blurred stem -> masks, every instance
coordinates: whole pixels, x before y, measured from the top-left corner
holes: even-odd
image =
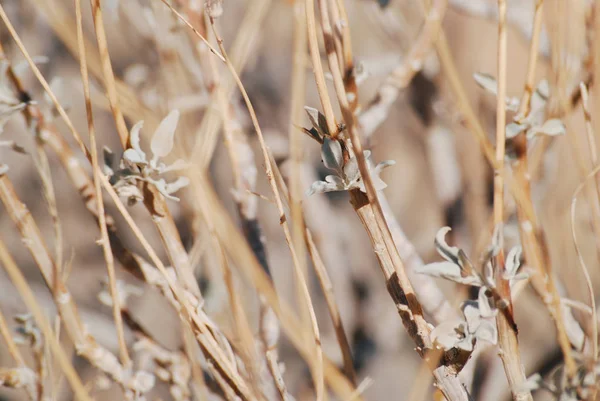
[[[269,183],[274,195],[278,211],[280,215],[280,220],[292,259],[296,278],[298,281],[302,296],[304,307],[308,310],[310,318],[311,333],[312,337],[309,343],[313,342],[314,359],[311,365],[311,370],[315,384],[317,401],[325,400],[327,396],[324,384],[323,361],[323,357],[319,330],[313,305],[307,283],[305,274],[301,270],[297,252],[294,246],[290,228],[286,218],[281,196],[274,178],[273,167],[268,154],[267,148],[262,131],[258,122],[254,108],[242,83],[234,67],[228,58],[227,53],[223,45],[223,41],[217,31],[213,18],[211,16],[210,21],[222,54],[226,61],[226,64],[236,83],[243,97],[247,107],[263,153],[265,170]]]
[[[536,269],[537,274],[532,277],[531,281],[534,288],[546,306],[557,330],[558,341],[565,360],[565,364],[568,376],[572,378],[576,370],[576,365],[571,352],[571,347],[564,323],[562,308],[560,304],[560,297],[555,285],[550,261],[542,239],[543,233],[538,223],[531,195],[531,180],[528,165],[528,145],[525,131],[512,140],[512,145],[516,154],[516,159],[512,163],[514,182],[519,189],[521,196],[515,198],[517,206],[517,216],[519,223],[519,231],[523,248],[525,260]],[[536,0],[532,36],[530,47],[526,79],[518,113],[515,119],[518,123],[529,116],[531,99],[535,84],[535,73],[539,51],[539,39],[541,31],[543,16],[543,0]]]
[[[496,119],[496,144],[494,176],[494,195],[493,204],[494,226],[499,233],[499,253],[495,259],[496,269],[496,279],[499,293],[503,300],[506,313],[498,313],[497,320],[500,354],[512,394],[516,401],[533,399],[530,391],[525,389],[523,385],[526,379],[521,360],[517,335],[517,328],[514,322],[513,311],[509,281],[503,277],[505,270],[503,231],[504,215],[504,174],[506,110],[505,97],[506,99],[507,61],[506,0],[498,0],[498,85]],[[508,316],[512,318],[511,322]]]
[[[124,149],[127,149],[129,145],[129,133],[124,118],[123,114],[119,105],[119,100],[115,82],[115,78],[109,53],[100,0],[90,0],[97,42],[99,50],[102,69],[107,95],[121,144]],[[80,57],[85,51],[85,46],[83,52],[79,51]]]

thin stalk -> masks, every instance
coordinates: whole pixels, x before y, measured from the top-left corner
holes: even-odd
[[[310,255],[313,262],[313,265],[323,291],[336,336],[342,355],[344,370],[347,376],[355,386],[357,383],[357,375],[354,368],[351,350],[340,314],[339,308],[336,303],[331,280],[321,257],[315,244],[310,230],[306,227],[305,234],[305,238]]]
[[[588,145],[590,152],[590,156],[592,164],[592,168],[598,165],[598,154],[597,147],[589,102],[589,97],[588,90],[582,81],[579,85],[580,89],[582,101],[582,106],[585,122]],[[598,202],[600,201],[600,177],[596,177],[594,181],[596,192],[595,197],[591,190],[587,188],[586,192],[592,213],[592,217],[591,225],[594,232],[594,236],[596,244],[596,251],[600,257],[600,206]]]
[[[306,342],[302,333],[302,327],[291,307],[278,296],[270,279],[262,267],[251,248],[225,209],[208,178],[198,171],[193,171],[192,175],[193,181],[197,183],[194,189],[200,212],[204,216],[211,216],[217,233],[228,253],[235,265],[253,285],[269,304],[281,322],[281,327],[293,345],[306,361],[315,357],[312,345]],[[341,399],[348,399],[355,394],[354,387],[349,381],[328,358],[323,358],[324,374],[328,384],[334,393]],[[358,396],[354,400],[362,400],[362,397]]]
[[[505,265],[503,246],[504,203],[504,168],[506,132],[506,108],[505,99],[506,95],[507,45],[506,16],[506,0],[498,0],[498,11],[499,15],[498,26],[498,86],[496,116],[496,144],[494,178],[494,190],[493,207],[494,225],[499,231],[500,250],[496,260],[496,277],[498,284],[498,292],[507,303],[507,313],[513,315],[512,304],[509,282],[503,276]],[[513,397],[517,400],[532,400],[531,392],[523,386],[526,379],[521,362],[516,329],[508,319],[505,313],[498,313],[497,320],[500,355]]]
[[[80,65],[86,109],[88,128],[90,139],[90,143],[94,182],[98,210],[99,224],[101,235],[101,243],[106,264],[109,281],[109,289],[112,300],[112,308],[117,334],[121,362],[127,370],[133,365],[127,349],[127,345],[125,339],[121,309],[117,287],[114,259],[109,238],[100,183],[98,176],[99,169],[96,138],[90,94],[89,80],[83,35],[81,8],[81,0],[75,0],[78,41],[80,53]]]
[[[578,258],[579,264],[583,272],[590,301],[592,316],[591,320],[592,332],[588,336],[591,342],[592,356],[592,366],[595,366],[598,360],[598,322],[593,284],[590,274],[582,255],[577,239],[575,227],[575,216],[577,197],[586,184],[587,180],[595,175],[600,170],[600,166],[597,165],[587,176],[581,184],[577,188],[573,195],[570,214],[572,239],[575,246]]]
[[[515,186],[519,188],[512,191],[517,204],[517,217],[519,221],[519,230],[522,241],[525,259],[536,269],[537,273],[532,279],[533,287],[545,304],[555,324],[559,344],[564,357],[568,375],[572,377],[576,368],[571,352],[571,347],[565,328],[562,309],[560,303],[560,297],[556,289],[551,271],[550,262],[546,255],[546,251],[541,241],[541,232],[531,197],[531,182],[528,164],[528,145],[525,133],[522,133],[513,140],[513,145],[517,157],[512,166]],[[523,92],[518,113],[515,119],[519,121],[526,118],[530,111],[530,103],[535,82],[535,72],[539,51],[539,39],[541,31],[543,16],[543,0],[536,0],[533,24],[534,28],[530,45],[527,73]]]
[[[116,87],[114,73],[109,53],[100,0],[90,0],[97,43],[100,55],[100,60],[108,99],[122,147],[127,150],[129,143],[129,132],[127,128],[123,114],[119,105],[119,99]],[[80,57],[85,54],[85,46],[82,53],[80,43],[79,50]],[[84,39],[78,36],[80,42]]]
[[[300,285],[305,305],[309,313],[314,345],[315,359],[311,365],[313,372],[313,379],[315,382],[317,400],[322,400],[326,397],[324,385],[323,372],[323,360],[319,329],[316,320],[316,316],[304,274],[300,269],[300,263],[296,251],[294,247],[290,229],[286,218],[281,196],[273,177],[273,167],[269,158],[266,144],[253,107],[246,91],[227,55],[222,40],[217,32],[213,19],[211,17],[211,24],[221,51],[226,61],[227,66],[239,88],[249,111],[252,122],[256,131],[264,158],[264,164],[268,180],[274,195],[277,207],[280,214],[280,224],[282,225],[285,237],[292,257],[296,278]]]
[[[314,15],[315,13],[314,0],[306,0],[305,5],[309,46],[314,75],[317,88],[324,114],[326,118],[329,132],[333,133],[337,132],[337,127],[335,122],[335,118],[328,92],[322,65],[316,30],[316,25]],[[333,50],[326,47],[326,51],[328,54]]]
[[[288,130],[290,157],[290,179],[291,197],[289,205],[292,224],[292,239],[301,264],[300,269],[307,276],[306,255],[306,248],[303,235],[304,227],[301,204],[303,195],[301,167],[304,158],[303,135],[297,127],[301,125],[303,109],[305,98],[307,50],[306,17],[304,9],[304,0],[295,0],[293,6],[294,29],[293,33],[291,99],[290,122]],[[304,321],[308,323],[308,315],[304,307],[301,316]],[[299,288],[296,293],[301,293]]]

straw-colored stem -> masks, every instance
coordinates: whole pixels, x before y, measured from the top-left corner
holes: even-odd
[[[239,88],[249,111],[252,122],[257,134],[264,159],[264,164],[267,177],[275,198],[276,203],[280,216],[280,224],[282,225],[284,233],[292,258],[296,278],[299,282],[302,293],[305,306],[309,312],[314,344],[313,348],[315,360],[311,366],[315,383],[317,400],[324,400],[326,396],[324,387],[323,376],[323,360],[319,330],[317,325],[315,312],[312,303],[304,274],[301,270],[298,256],[294,247],[290,229],[286,218],[281,196],[273,177],[273,167],[269,158],[266,144],[253,107],[246,91],[227,55],[222,40],[217,32],[214,24],[214,20],[210,20],[221,51],[226,61],[227,66]]]
[[[241,352],[240,353],[248,375],[248,380],[257,398],[262,400],[264,397],[263,392],[259,387],[261,380],[257,364],[256,363],[258,359],[256,354],[257,348],[253,334],[245,311],[243,307],[235,285],[231,269],[226,255],[216,235],[214,235],[215,249],[222,271],[225,284],[226,284],[234,326],[240,343]]]
[[[332,282],[318,249],[313,239],[313,235],[310,229],[304,223],[304,210],[301,208],[302,216],[302,221],[305,227],[304,236],[304,240],[308,249],[321,289],[325,297],[330,317],[335,330],[336,336],[342,355],[345,370],[347,377],[351,380],[354,385],[357,385],[357,379],[353,364],[352,355],[338,306],[335,299]],[[291,202],[291,195],[280,171],[275,164],[275,176],[277,183],[283,192],[288,204]],[[273,161],[273,155],[270,156]]]
[[[92,106],[90,98],[90,93],[89,80],[83,35],[81,8],[81,0],[75,0],[78,41],[80,53],[80,70],[82,79],[86,110],[91,152],[92,164],[94,171],[94,185],[97,202],[100,232],[101,232],[101,243],[106,264],[109,281],[109,289],[112,300],[112,309],[117,333],[121,362],[127,370],[133,365],[126,346],[119,296],[117,289],[114,259],[109,238],[100,183],[98,176],[99,169],[95,127],[94,126]]]
[[[228,53],[231,62],[237,71],[242,72],[257,42],[255,38],[259,34],[263,21],[271,7],[272,0],[254,0],[251,7],[247,7],[247,12],[239,26],[237,35]],[[209,167],[216,145],[221,126],[223,122],[216,107],[209,106],[196,133],[191,158],[196,161],[198,168],[205,170]],[[221,85],[226,99],[230,101],[236,86],[233,78],[227,75],[222,77]],[[203,20],[202,14],[187,9],[198,22]],[[199,45],[200,58],[209,56],[208,52]],[[193,33],[197,38],[199,34],[206,37],[206,32]]]
[[[253,285],[269,304],[281,323],[281,327],[293,345],[297,349],[304,359],[308,361],[314,357],[313,346],[305,341],[300,324],[297,317],[288,304],[279,298],[270,279],[260,264],[252,250],[239,231],[236,225],[231,219],[206,176],[197,171],[192,174],[193,181],[198,183],[194,189],[200,212],[204,216],[210,215],[213,220],[217,234],[235,265]],[[354,395],[354,388],[349,381],[328,358],[323,358],[324,374],[328,384],[335,394],[341,399],[347,399]],[[359,396],[355,400],[363,399]]]
[[[293,14],[294,24],[292,54],[291,100],[290,121],[288,129],[290,160],[290,180],[291,198],[289,203],[292,226],[292,237],[294,246],[297,251],[302,271],[307,275],[306,258],[306,247],[304,241],[304,223],[301,204],[304,193],[302,186],[303,182],[301,166],[304,159],[303,134],[296,128],[302,124],[303,108],[305,100],[307,49],[306,18],[304,0],[295,0],[293,6]],[[307,316],[302,316],[305,321]]]
[[[592,366],[595,366],[598,360],[598,323],[594,291],[593,287],[593,283],[588,269],[583,258],[582,253],[577,240],[575,225],[575,217],[577,197],[587,182],[587,180],[594,176],[599,171],[600,166],[597,165],[586,177],[582,183],[577,188],[573,196],[571,206],[570,217],[572,238],[577,252],[578,260],[584,276],[590,300],[590,306],[592,317],[592,331],[588,336],[591,342],[592,358]]]
[[[560,303],[560,297],[556,289],[551,271],[550,260],[545,256],[546,250],[541,242],[540,236],[542,235],[535,213],[531,196],[530,174],[528,167],[528,145],[525,133],[522,133],[513,140],[513,145],[517,157],[512,166],[514,178],[513,184],[520,189],[512,191],[517,204],[517,217],[519,221],[519,229],[525,257],[528,263],[536,269],[537,273],[532,279],[533,287],[544,302],[557,328],[557,338],[564,357],[568,375],[572,377],[575,372],[575,365],[571,352],[571,346],[567,335]],[[534,15],[532,39],[530,46],[527,73],[525,81],[524,90],[520,103],[519,111],[515,119],[518,121],[527,117],[530,111],[530,103],[535,80],[535,72],[539,51],[539,44],[543,15],[543,0],[537,0]]]
[[[498,86],[496,116],[496,144],[494,178],[494,190],[493,207],[494,225],[499,231],[500,250],[496,258],[496,277],[498,284],[498,291],[501,297],[507,302],[506,313],[499,313],[496,320],[498,328],[498,340],[500,351],[500,355],[513,397],[517,400],[532,400],[531,392],[523,386],[526,379],[521,362],[517,336],[516,326],[507,318],[507,314],[511,316],[513,312],[509,282],[503,276],[505,265],[503,246],[504,202],[504,166],[506,133],[505,129],[506,123],[506,108],[505,99],[506,95],[507,43],[506,20],[506,0],[498,0],[499,19],[498,24]]]
[[[506,134],[505,130],[506,126],[506,106],[505,102],[506,92],[507,46],[506,19],[506,4],[505,0],[498,0],[499,11],[498,34],[498,87],[496,113],[496,139],[495,158],[494,181],[493,213],[495,226],[502,226],[504,219],[504,165]],[[502,244],[503,232],[500,228],[500,244]]]
[[[328,91],[323,70],[319,48],[316,28],[314,0],[306,0],[305,7],[310,54],[316,83],[319,96],[327,122],[327,126],[330,133],[337,133],[337,128],[335,118]],[[329,55],[330,51],[326,49],[326,50]]]
[[[108,49],[107,39],[104,25],[102,9],[100,0],[90,0],[90,3],[92,12],[97,43],[99,51],[102,68],[107,95],[122,147],[125,149],[129,146],[129,134],[122,111],[119,104],[119,99],[116,87],[114,73]],[[79,44],[79,51],[80,57],[85,54],[85,46],[82,52]],[[83,40],[79,35],[79,43]]]
[[[357,383],[357,376],[354,368],[351,350],[344,327],[339,310],[336,303],[333,291],[333,286],[331,280],[312,237],[310,230],[306,228],[305,233],[305,237],[310,256],[313,262],[313,265],[323,291],[338,343],[342,354],[344,370],[347,376],[355,386]]]

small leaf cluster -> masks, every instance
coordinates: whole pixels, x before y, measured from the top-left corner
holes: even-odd
[[[524,131],[528,140],[532,139],[537,135],[541,135],[556,136],[565,134],[566,128],[563,122],[559,119],[545,119],[545,108],[550,95],[550,90],[547,80],[542,80],[533,91],[530,102],[530,111],[525,115],[517,115],[513,118],[513,122],[506,125],[506,139],[512,139]],[[473,75],[476,83],[485,90],[497,96],[497,84],[496,79],[487,74],[477,73]],[[517,112],[520,106],[519,99],[512,97],[506,97],[505,101],[507,110]]]
[[[314,181],[306,194],[309,196],[315,193],[322,193],[336,191],[346,191],[357,189],[366,192],[365,186],[361,176],[356,156],[351,154],[347,149],[343,141],[338,138],[334,138],[328,130],[326,120],[324,115],[315,109],[309,107],[305,107],[312,125],[311,129],[301,128],[305,133],[321,144],[321,157],[325,167],[334,173],[325,177],[325,181]],[[366,149],[363,153],[367,163],[375,189],[380,191],[388,186],[380,177],[381,171],[385,168],[396,163],[392,160],[383,161],[375,166],[371,159],[371,152]],[[343,125],[337,127],[342,131]]]
[[[448,245],[445,239],[446,234],[452,229],[445,227],[438,231],[435,241],[437,251],[445,260],[441,262],[430,263],[419,268],[415,272],[435,277],[442,278],[462,284],[479,287],[478,299],[465,301],[461,307],[464,318],[443,322],[434,329],[431,334],[432,340],[446,350],[456,347],[471,352],[477,340],[496,345],[498,334],[495,319],[499,305],[497,301],[496,281],[493,272],[492,260],[498,253],[500,248],[496,234],[484,260],[484,271],[481,275],[475,268],[464,252],[459,248]],[[509,281],[511,288],[515,282],[529,277],[529,272],[520,270],[520,260],[521,250],[518,246],[508,252],[503,279]]]
[[[179,201],[173,194],[189,184],[189,178],[181,176],[174,181],[169,182],[162,176],[167,173],[184,170],[188,166],[186,162],[180,159],[169,165],[160,160],[169,155],[174,145],[174,135],[180,113],[175,109],[163,119],[153,134],[151,145],[152,158],[148,161],[146,153],[142,149],[140,143],[140,132],[143,127],[143,121],[139,122],[132,127],[130,134],[130,141],[131,147],[125,150],[118,164],[118,168],[114,169],[112,167],[115,163],[114,156],[111,151],[105,148],[105,172],[110,178],[112,185],[120,196],[127,198],[130,205],[144,199],[138,184],[145,182],[154,185],[159,192],[168,199]]]

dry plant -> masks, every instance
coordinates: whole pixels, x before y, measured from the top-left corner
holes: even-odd
[[[600,14],[594,2],[526,1],[272,0],[27,0],[0,4],[0,100],[2,236],[0,240],[0,399],[63,400],[405,400],[595,400],[599,392],[598,318],[595,292],[600,280],[600,187],[597,122]]]

